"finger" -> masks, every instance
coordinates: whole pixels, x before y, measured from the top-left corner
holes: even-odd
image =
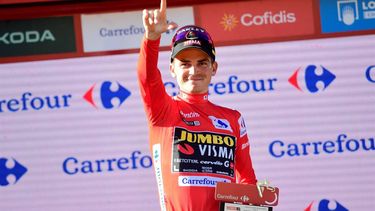
[[[145,9],[143,10],[143,14],[142,18],[143,16],[143,21],[144,27],[150,27],[149,18],[149,13],[147,9]]]
[[[159,10],[154,10],[154,23],[157,24],[158,22],[162,22],[162,18]]]
[[[165,0],[161,0],[160,5],[160,12],[162,13],[166,13],[167,3],[167,1]]]
[[[148,19],[149,25],[155,24],[154,23],[154,13],[151,11],[149,11],[148,14]]]
[[[170,22],[169,24],[168,22],[168,28],[167,26],[168,30],[172,30],[177,28],[178,26],[178,24],[174,22]]]

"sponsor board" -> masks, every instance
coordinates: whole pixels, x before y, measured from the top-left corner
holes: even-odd
[[[22,56],[35,55],[59,53],[67,53],[76,51],[74,24],[73,17],[67,16],[65,17],[52,17],[39,19],[21,20],[4,20],[0,21],[0,57],[7,57]]]
[[[199,24],[206,28],[212,36],[215,42],[251,40],[302,35],[309,35],[314,33],[314,20],[311,0],[303,0],[297,1],[289,0],[275,1],[268,0],[264,1],[253,1],[229,3],[213,4],[201,5],[197,6],[196,13],[199,18]]]
[[[351,31],[355,31],[375,29],[375,0],[329,0],[331,1],[324,0],[320,0],[320,10],[322,33],[329,33]]]
[[[144,34],[144,29],[142,21],[142,11],[135,11],[131,12],[112,13],[88,15],[82,15],[82,29],[84,52],[95,52],[102,51],[121,50],[138,49]],[[194,16],[192,7],[183,7],[179,8],[167,9],[168,17],[169,19],[175,22],[180,26],[194,24]],[[169,46],[175,30],[172,30],[167,32],[161,39],[160,46]]]

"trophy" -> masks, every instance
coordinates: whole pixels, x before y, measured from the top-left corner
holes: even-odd
[[[219,182],[216,184],[215,195],[215,200],[221,201],[220,206],[220,211],[272,211],[274,206],[278,205],[279,194],[279,190],[277,187],[273,187],[269,186],[268,181],[262,182],[257,182],[257,185]]]

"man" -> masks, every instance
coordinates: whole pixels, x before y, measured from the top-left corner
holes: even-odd
[[[140,56],[138,66],[138,74],[141,94],[143,99],[150,129],[150,143],[159,193],[161,210],[180,211],[214,211],[219,210],[219,202],[214,199],[215,186],[217,182],[231,182],[255,184],[256,180],[249,153],[249,145],[245,125],[239,112],[212,104],[208,99],[208,88],[212,77],[216,74],[218,65],[215,59],[215,49],[209,34],[202,28],[195,26],[185,26],[177,31],[172,41],[172,50],[170,68],[171,75],[176,78],[180,91],[179,95],[172,98],[166,92],[157,66],[158,58],[158,51],[161,34],[177,26],[173,23],[166,23],[166,0],[161,0],[160,9],[152,11],[143,10],[143,21],[145,29],[145,34],[140,51]]]

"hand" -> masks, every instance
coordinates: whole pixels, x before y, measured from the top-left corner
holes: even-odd
[[[143,23],[145,30],[145,37],[150,40],[154,40],[159,39],[162,33],[163,33],[169,30],[177,28],[177,24],[173,22],[167,24],[167,20],[166,11],[167,4],[166,0],[161,0],[160,7],[160,9],[151,10],[149,11],[146,9],[143,10]]]

